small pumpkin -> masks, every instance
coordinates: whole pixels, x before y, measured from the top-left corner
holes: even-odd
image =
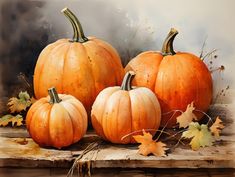
[[[176,118],[179,114],[174,114],[173,110],[180,110],[185,111],[189,103],[194,102],[196,109],[206,112],[207,111],[212,99],[212,79],[211,74],[207,67],[202,60],[198,57],[190,53],[184,52],[175,52],[173,48],[173,42],[175,37],[178,33],[178,31],[174,29],[171,29],[164,43],[162,48],[162,52],[152,51],[147,51],[140,54],[133,59],[129,62],[125,69],[126,72],[132,70],[136,72],[136,76],[133,81],[134,85],[147,87],[154,91],[158,98],[161,106],[162,112],[162,119],[161,126],[165,126],[167,123],[167,127],[172,127],[176,125]],[[203,117],[203,113],[195,112],[196,115],[199,121]]]
[[[54,147],[59,148],[65,147],[77,142],[83,137],[86,132],[88,123],[86,110],[85,109],[81,102],[74,97],[70,95],[61,94],[57,94],[55,88],[51,88],[48,90],[49,96],[41,98],[32,105],[29,110],[26,117],[26,125],[27,129],[33,140],[41,146],[50,146]]]
[[[136,88],[131,88],[131,81],[134,76],[134,73],[130,71],[131,72],[127,72],[123,80],[121,87],[117,86],[107,88],[100,92],[95,101],[92,107],[91,115],[91,119],[93,127],[98,135],[99,135],[104,139],[113,143],[124,144],[131,143],[135,142],[131,135],[123,139],[124,136],[136,131],[140,131],[140,133],[142,129],[153,129],[157,130],[159,128],[161,117],[161,112],[159,103],[155,95],[150,89],[142,87]],[[156,132],[150,132],[154,135]]]
[[[57,88],[58,93],[70,94],[74,96],[82,102],[89,114],[92,105],[96,97],[100,91],[109,86],[120,85],[124,74],[124,70],[121,63],[121,60],[117,52],[111,45],[106,42],[94,37],[85,37],[81,24],[73,13],[67,8],[61,10],[67,18],[68,18],[72,25],[74,33],[73,39],[61,39],[45,47],[38,58],[34,73],[34,91],[37,99],[47,96],[47,89],[53,86]]]

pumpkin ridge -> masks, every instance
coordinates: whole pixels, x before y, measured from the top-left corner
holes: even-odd
[[[110,55],[112,59],[112,63],[114,63],[113,68],[116,69],[116,75],[115,79],[117,80],[116,84],[118,85],[121,84],[124,72],[123,65],[122,67],[121,59],[118,53],[115,48],[114,48],[108,43],[97,38],[95,38],[91,40],[93,41],[99,46],[105,49]],[[120,66],[119,67],[117,71],[116,66]],[[122,70],[120,73],[120,68],[122,68]],[[109,50],[110,48],[112,50]],[[109,49],[107,49],[108,47]],[[119,59],[116,59],[117,58]]]
[[[134,117],[133,114],[134,113],[132,109],[131,109],[131,132],[138,131],[137,128],[136,130],[134,126],[133,128],[133,120],[134,122],[133,117]],[[138,93],[136,92],[138,92],[137,89],[135,90],[131,90],[130,93],[130,97],[131,103],[133,103],[133,98],[135,98],[136,100],[135,96],[136,98],[136,94],[134,92]],[[138,108],[141,109],[140,104],[142,102],[139,101],[140,99],[140,97],[138,97],[138,104]],[[138,114],[138,121],[136,122],[140,123],[140,114]],[[131,106],[131,108],[132,108],[132,104]],[[139,128],[139,123],[138,126]]]
[[[30,136],[35,138],[36,135],[36,137],[39,135],[37,134],[42,132],[35,132],[37,131],[33,130],[35,129],[30,127],[35,125],[33,121],[37,121],[38,117],[38,112],[40,112],[39,114],[43,112],[41,110],[43,109],[46,113],[47,109],[45,108],[50,107],[50,104],[46,105],[48,103],[45,103],[41,105],[39,110],[38,108],[37,111],[33,114],[32,119],[30,123],[29,130],[32,130],[28,132],[30,132]],[[37,140],[33,139],[39,144],[45,144],[47,143],[43,142],[38,141],[38,138]],[[47,117],[46,118],[47,120]],[[48,123],[48,120],[47,121]]]
[[[149,94],[148,95],[145,91],[144,94],[152,104],[153,107],[155,107],[155,105],[152,99]],[[160,119],[156,119],[158,120],[154,119],[155,120],[154,124],[154,125],[158,125],[156,126],[158,127],[154,126],[154,129],[158,129],[160,124]],[[156,118],[158,115],[158,113],[156,109],[154,109],[155,111],[154,110],[155,113]],[[158,105],[156,105],[160,107],[158,100],[157,99]],[[161,116],[161,110],[160,112],[160,118]],[[154,95],[156,96],[155,93]]]
[[[128,90],[129,105],[130,109],[129,107],[130,113],[130,121],[131,119],[130,124],[130,128],[131,126],[130,133],[134,132],[133,131],[132,123],[133,119],[132,110],[132,106],[131,102],[132,104],[130,93]],[[129,137],[129,141],[131,141],[131,139],[133,138]]]
[[[113,138],[110,138],[109,133],[110,135],[109,131],[107,134],[107,130],[111,129],[109,128],[107,124],[108,124],[107,118],[108,114],[109,114],[111,113],[107,111],[107,107],[105,107],[103,115],[105,113],[104,117],[103,118],[105,121],[106,122],[102,121],[102,127],[104,127],[103,130],[104,135],[106,139],[111,139]],[[118,92],[113,92],[108,98],[105,105],[107,105],[110,101],[112,99],[113,95],[117,93]],[[107,135],[108,133],[108,137]]]
[[[97,83],[96,85],[97,80],[96,75],[94,73],[92,65],[92,61],[93,61],[96,59],[88,55],[87,49],[86,46],[90,47],[88,45],[90,44],[86,43],[88,44],[84,45],[85,50],[86,48],[87,57],[89,58],[86,58],[90,61],[88,62],[89,64],[92,75],[93,81],[94,88],[95,86],[95,91],[93,96],[95,96],[93,98],[95,99],[99,92],[98,93]],[[95,43],[96,44],[93,40],[90,40],[89,43]],[[105,82],[104,84],[106,84]]]
[[[104,120],[102,119],[105,119],[106,113],[105,115],[106,111],[107,104],[109,97],[111,97],[117,90],[118,92],[119,88],[120,87],[116,86],[111,88],[110,87],[106,88],[100,92],[102,92],[102,93],[98,95],[96,99],[105,98],[103,103],[102,106],[101,104],[102,108],[98,110],[101,111],[102,111],[98,117],[100,118],[97,118],[96,111],[94,114],[94,109],[96,110],[98,106],[100,105],[95,102],[94,103],[92,107],[91,116],[96,116],[91,119],[92,121],[92,125],[95,125],[96,120],[97,121],[97,123],[98,121],[100,126],[99,126],[101,133],[99,131],[99,134],[95,128],[94,128],[96,132],[99,136],[103,137],[103,139],[107,140],[107,138],[104,132]],[[104,95],[101,94],[106,94]],[[109,93],[106,93],[107,92]]]
[[[71,121],[72,129],[72,138],[73,136],[71,144],[76,142],[74,140],[75,136],[74,137],[75,132],[74,128],[73,124],[74,126],[71,114],[66,108],[65,105],[64,107],[65,102],[61,102],[59,103],[63,108],[67,113],[68,113],[70,121]],[[74,104],[70,104],[69,102],[66,104],[69,104],[73,106],[73,109],[75,109],[73,105]],[[80,112],[79,113],[80,115]]]
[[[41,90],[40,87],[41,86],[43,86],[43,83],[41,83],[42,77],[43,76],[41,76],[45,68],[44,66],[47,65],[48,61],[51,60],[51,54],[55,53],[53,51],[56,49],[57,50],[65,45],[66,45],[66,43],[62,43],[60,44],[51,50],[48,55],[46,59],[45,60],[44,64],[43,65],[41,68],[41,70],[39,74],[37,75],[41,75],[40,76],[37,82],[38,84],[38,88],[35,89],[35,92],[37,89],[37,93],[39,91],[38,95],[35,96],[38,97],[39,97],[39,98],[43,96],[40,90]],[[36,95],[36,92],[35,93]]]
[[[51,119],[52,119],[53,116],[53,119],[58,119],[57,117],[55,118],[54,116],[56,115],[52,115],[52,111],[57,112],[59,111],[55,109],[62,109],[64,111],[60,111],[63,113],[63,117],[60,117],[60,121],[61,120],[65,121],[70,120],[69,123],[70,121],[70,129],[69,129],[72,133],[73,135],[73,131],[71,131],[72,122],[69,117],[69,115],[65,108],[64,108],[61,104],[57,103],[53,105],[50,111],[50,119],[49,126],[52,121]],[[72,142],[73,141],[69,140],[69,143],[61,142],[58,141],[61,140],[59,136],[58,137],[58,132],[60,133],[63,131],[59,132],[61,131],[56,131],[57,132],[53,134],[56,134],[56,136],[52,138],[51,137],[52,143],[52,145],[60,149],[60,148],[64,146],[68,146],[68,144],[72,144]],[[50,137],[51,135],[51,131],[52,129],[56,129],[55,127],[51,128],[52,127],[49,127]],[[63,129],[61,128],[62,129],[60,130],[65,130],[64,126]],[[66,113],[68,117],[65,116]],[[66,124],[69,124],[67,121]],[[67,140],[69,139],[64,138]],[[58,107],[56,106],[59,106],[59,108]],[[67,118],[69,119],[66,119]],[[56,121],[54,120],[53,121]]]
[[[32,117],[35,113],[37,111],[36,107],[35,110],[32,110],[32,109],[27,112],[29,112],[26,116],[26,125],[27,129],[29,129],[28,125],[30,125],[32,118]],[[44,100],[47,101],[46,99],[42,100],[41,102],[37,102],[32,105],[33,109],[35,106],[40,106],[44,104],[43,100],[44,102]],[[32,112],[33,111],[35,112]]]
[[[158,53],[162,55],[162,58],[158,67],[158,71],[156,75],[154,83],[152,88],[154,89],[150,89],[154,92],[156,86],[156,82],[158,75],[160,66],[164,58],[164,56],[160,53]],[[152,51],[155,52],[157,51]],[[156,94],[155,93],[155,95],[156,95]]]
[[[116,86],[118,84],[118,80],[119,76],[115,66],[116,65],[116,61],[114,64],[113,56],[110,51],[106,49],[103,45],[99,45],[101,44],[95,40],[91,40],[97,44],[95,45],[97,45],[105,51],[106,51],[106,52],[110,57],[108,60],[112,67],[113,70],[114,68],[115,72],[115,77],[116,75],[115,80]]]
[[[149,100],[147,102],[149,102],[150,101],[152,103],[150,99],[149,98],[145,93],[144,91],[140,92],[143,94],[141,94],[142,98],[141,96],[142,102],[145,106],[146,103],[146,100]],[[145,120],[147,123],[149,118],[151,119],[152,118],[151,116],[150,118],[148,112],[145,112],[145,116],[146,115],[144,120]],[[148,98],[145,100],[144,97]],[[149,126],[151,129],[152,127],[151,126],[153,125]],[[155,114],[156,114],[156,113],[154,110]],[[153,129],[155,127],[154,125]],[[139,92],[141,91],[140,89]]]
[[[120,55],[119,57],[118,53],[115,48],[114,48],[108,43],[97,38],[95,38],[90,41],[93,41],[98,45],[102,47],[106,50],[111,54],[111,58],[116,58],[116,57],[120,58]],[[116,65],[122,66],[121,61],[122,60],[118,60],[114,59],[116,60],[111,60],[115,62],[115,66]],[[112,51],[108,50],[107,47],[112,49]],[[113,53],[115,54],[112,54]]]
[[[91,96],[92,100],[95,100],[96,92],[97,94],[97,89],[95,83],[96,82],[95,79],[94,73],[92,67],[92,65],[90,61],[91,58],[90,57],[88,54],[87,49],[85,45],[82,45],[83,49],[84,47],[84,51],[86,54],[86,60],[90,60],[88,61],[89,65],[88,63],[89,67],[89,69],[92,76],[92,82],[94,86],[94,89],[92,93],[91,92]],[[87,43],[92,41],[88,41],[84,44],[88,45],[89,44]]]
[[[69,42],[69,46],[64,57],[63,70],[62,75],[64,75],[66,66],[65,67],[66,61],[69,59],[67,57],[71,48],[72,43],[71,45]],[[65,80],[64,82],[64,77],[62,77],[61,84],[62,88],[61,86],[62,90],[62,93],[64,93],[64,84]]]
[[[71,106],[78,111],[77,112],[81,115],[79,116],[83,119],[81,119],[82,121],[82,125],[86,124],[87,125],[87,122],[84,122],[83,115],[84,114],[82,114],[80,109],[76,109],[77,108],[78,108],[73,102],[71,102],[67,104],[73,105]],[[84,135],[83,131],[84,132],[86,132],[87,128],[87,126],[82,126],[85,128],[81,131],[81,137],[85,136]]]
[[[52,50],[58,46],[59,45],[65,42],[62,41],[58,43],[60,44],[57,44],[58,41],[57,41],[53,43],[48,45],[44,50],[43,48],[43,50],[39,56],[35,67],[35,71],[37,71],[38,74],[36,75],[39,75],[40,76],[47,60],[48,60],[48,55],[46,58],[45,56],[42,58],[41,58],[44,51],[45,53],[46,49],[47,51],[49,47],[52,46],[52,47],[49,52],[49,56],[51,54]],[[37,78],[37,81],[35,80],[36,78],[34,77],[33,81],[34,83],[34,90],[36,98],[38,98],[40,82],[41,78],[40,80],[41,77]],[[39,68],[38,63],[40,62],[42,62],[38,60],[40,59],[41,60],[43,59],[42,65]],[[37,74],[35,73],[34,73],[34,75]]]

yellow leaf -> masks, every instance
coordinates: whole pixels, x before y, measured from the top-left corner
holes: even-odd
[[[195,109],[194,105],[193,107],[193,102],[187,105],[187,109],[182,114],[175,119],[177,119],[177,123],[179,123],[179,127],[181,128],[181,127],[185,128],[189,126],[189,125],[193,120],[197,120],[197,118],[195,114],[193,112]]]
[[[10,119],[14,116],[7,114],[9,115],[6,115],[0,118],[0,126],[7,126],[10,121]]]
[[[152,135],[150,133],[146,133],[143,129],[143,135],[137,135],[132,137],[137,141],[135,142],[141,143],[141,145],[139,147],[139,153],[145,156],[146,156],[152,153],[153,154],[156,156],[166,156],[165,151],[169,148],[166,148],[166,144],[162,143],[161,141],[157,142],[152,139]]]
[[[13,125],[19,126],[23,125],[22,120],[23,122],[23,117],[21,115],[17,115],[11,118],[12,126],[15,126]]]
[[[204,124],[200,125],[199,124],[198,122],[191,122],[189,125],[188,129],[184,132],[183,131],[182,137],[184,138],[191,139],[190,145],[193,150],[198,150],[200,147],[211,146],[214,141],[213,137],[211,133],[208,129],[208,126]]]
[[[218,117],[217,117],[215,122],[214,122],[210,128],[210,129],[212,133],[217,139],[220,135],[221,131],[224,127],[223,123],[222,125],[222,120]]]
[[[10,114],[8,114],[0,118],[0,126],[7,126],[10,122],[12,125],[13,126],[21,126],[23,123],[22,124],[23,118],[22,116],[18,114],[19,115],[14,116]]]
[[[26,92],[20,92],[18,96],[18,98],[14,97],[10,98],[7,105],[9,106],[9,109],[11,113],[18,112],[22,112],[20,111],[26,110],[26,108],[30,106],[32,103],[31,99],[28,93]]]

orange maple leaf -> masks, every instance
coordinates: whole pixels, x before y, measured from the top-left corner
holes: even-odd
[[[152,139],[152,135],[149,133],[148,132],[146,133],[144,129],[143,131],[143,135],[136,135],[132,137],[137,141],[135,142],[141,143],[141,145],[137,147],[139,147],[139,153],[145,156],[146,156],[152,153],[153,155],[158,156],[166,156],[166,154],[165,153],[168,148],[166,148],[166,144],[162,143],[161,141],[157,142]]]
[[[181,127],[185,128],[189,126],[189,125],[193,120],[197,120],[197,118],[195,114],[192,112],[196,109],[195,108],[193,104],[193,102],[191,102],[191,103],[187,105],[187,109],[182,114],[175,119],[177,119],[177,123],[179,123],[179,127],[181,128]]]
[[[223,123],[221,119],[220,120],[219,115],[216,119],[216,120],[212,125],[210,128],[211,132],[213,133],[216,138],[218,138],[220,135],[221,131],[225,126],[221,123]]]

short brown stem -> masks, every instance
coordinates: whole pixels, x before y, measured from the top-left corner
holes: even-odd
[[[172,55],[176,54],[176,53],[173,48],[173,42],[175,37],[178,33],[178,31],[176,29],[172,28],[171,29],[166,38],[163,44],[162,50],[162,54],[165,56],[168,55]]]
[[[61,102],[63,100],[60,99],[56,90],[55,87],[51,87],[53,88],[48,89],[48,93],[50,97],[50,103],[52,104]]]
[[[131,84],[133,77],[134,79],[135,73],[134,71],[130,71],[126,73],[123,80],[121,87],[121,90],[125,90],[128,91],[132,89]]]

